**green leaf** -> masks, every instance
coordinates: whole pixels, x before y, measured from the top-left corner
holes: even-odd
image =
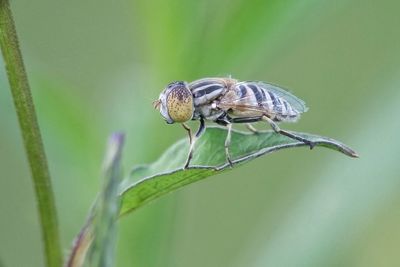
[[[114,266],[114,260],[115,242],[117,234],[117,229],[116,224],[120,206],[120,199],[118,194],[118,190],[121,180],[121,156],[124,139],[123,134],[116,133],[111,136],[109,140],[103,165],[103,183],[102,188],[90,212],[87,220],[84,226],[76,238],[72,248],[71,253],[65,266],[68,267],[94,266],[99,267],[107,267]]]
[[[189,148],[188,139],[184,139],[179,141],[173,145],[155,162],[149,165],[138,167],[132,170],[130,178],[123,183],[121,190],[122,201],[121,206],[120,215],[126,214],[161,196],[187,185],[213,175],[232,169],[226,162],[224,144],[227,132],[226,130],[218,127],[209,127],[199,139],[196,144],[191,165],[188,169],[184,170],[183,168]],[[303,143],[289,138],[271,131],[267,131],[256,134],[233,131],[232,136],[230,150],[232,161],[235,164],[233,169],[242,164],[263,155],[287,148],[307,146]],[[345,145],[335,140],[325,137],[303,133],[295,133],[315,143],[315,148],[319,146],[329,148],[340,152],[351,157],[358,157],[357,153]]]
[[[92,246],[90,247],[88,256],[89,260],[89,266],[104,267],[109,267],[114,266],[114,259],[115,245],[117,233],[116,219],[118,218],[118,213],[120,206],[120,199],[118,196],[118,187],[121,181],[121,156],[124,137],[122,134],[117,133],[112,135],[109,141],[104,162],[103,170],[104,172],[103,186],[100,194],[95,204],[94,213],[94,238]]]

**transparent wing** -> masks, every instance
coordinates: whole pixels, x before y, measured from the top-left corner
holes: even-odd
[[[278,110],[274,110],[272,101],[263,101],[260,106],[257,102],[254,102],[253,96],[249,96],[243,97],[236,96],[233,98],[222,98],[218,105],[221,108],[227,109],[225,110],[231,109],[235,111],[244,112],[248,114],[248,112],[250,112],[255,116],[262,115],[266,113],[269,114],[279,114]],[[272,108],[267,108],[270,107]]]
[[[294,95],[288,91],[279,86],[263,82],[257,81],[259,82],[246,82],[248,83],[252,83],[260,87],[272,92],[285,100],[295,109],[299,112],[302,113],[307,111],[308,109],[304,101]]]
[[[237,96],[237,98],[221,99],[220,103],[219,104],[220,107],[237,109],[239,110],[258,111],[262,111],[260,112],[266,111],[266,106],[272,106],[272,101],[263,101],[261,107],[258,103],[251,101],[253,100],[253,96],[249,96],[241,97]]]
[[[247,81],[235,84],[234,93],[230,94],[228,97],[221,99],[220,105],[221,107],[230,108],[237,110],[244,111],[267,112],[270,114],[282,112],[282,105],[285,103],[277,102],[273,97],[282,99],[286,101],[290,105],[291,109],[296,111],[298,113],[306,112],[308,108],[306,107],[305,102],[295,96],[289,92],[277,86],[262,82],[252,81]],[[286,106],[285,108],[286,112],[288,109]],[[269,91],[273,96],[269,95]]]

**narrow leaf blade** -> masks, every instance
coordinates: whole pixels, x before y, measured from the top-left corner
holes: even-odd
[[[120,199],[118,194],[118,190],[121,180],[121,156],[124,139],[123,134],[116,133],[111,136],[109,140],[103,165],[103,183],[102,188],[94,204],[89,213],[88,219],[75,240],[70,254],[65,265],[67,267],[74,267],[91,266],[106,267],[113,266],[114,258],[115,242],[117,234],[116,222],[118,217],[120,206]]]

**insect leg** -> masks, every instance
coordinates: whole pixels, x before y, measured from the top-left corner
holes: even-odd
[[[193,156],[193,152],[195,143],[198,137],[201,135],[205,128],[205,123],[203,118],[200,119],[200,124],[199,128],[194,136],[192,136],[190,128],[187,125],[183,124],[182,124],[184,128],[188,131],[190,138],[190,144],[189,153],[186,162],[184,166],[184,169],[187,169]]]
[[[245,125],[248,130],[255,134],[258,134],[259,132],[254,126],[249,123],[246,123]]]
[[[203,118],[200,118],[200,125],[198,131],[197,131],[195,136],[196,136],[197,139],[204,131],[205,129],[205,122]]]
[[[263,119],[261,118],[263,117],[258,116],[256,117],[252,117],[238,118],[234,118],[230,119],[230,122],[235,123],[248,123],[257,122]]]
[[[228,131],[227,136],[225,142],[225,148],[226,158],[231,167],[233,167],[233,164],[231,160],[229,150],[231,139],[232,124],[230,122],[227,126]]]
[[[295,134],[288,132],[279,128],[279,126],[272,120],[266,116],[263,116],[262,119],[268,122],[271,126],[274,131],[278,133],[288,137],[302,142],[309,146],[311,150],[314,146],[314,143],[311,141]]]
[[[184,123],[182,123],[183,128],[188,132],[189,139],[189,143],[191,146],[192,140],[192,133],[190,127]]]

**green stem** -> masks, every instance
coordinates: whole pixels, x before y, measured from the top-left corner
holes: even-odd
[[[14,103],[18,117],[25,148],[31,171],[35,190],[45,252],[46,263],[48,267],[60,267],[62,263],[62,255],[60,247],[57,218],[49,171],[38,125],[28,81],[19,47],[14,23],[8,0],[0,0],[0,42]]]

